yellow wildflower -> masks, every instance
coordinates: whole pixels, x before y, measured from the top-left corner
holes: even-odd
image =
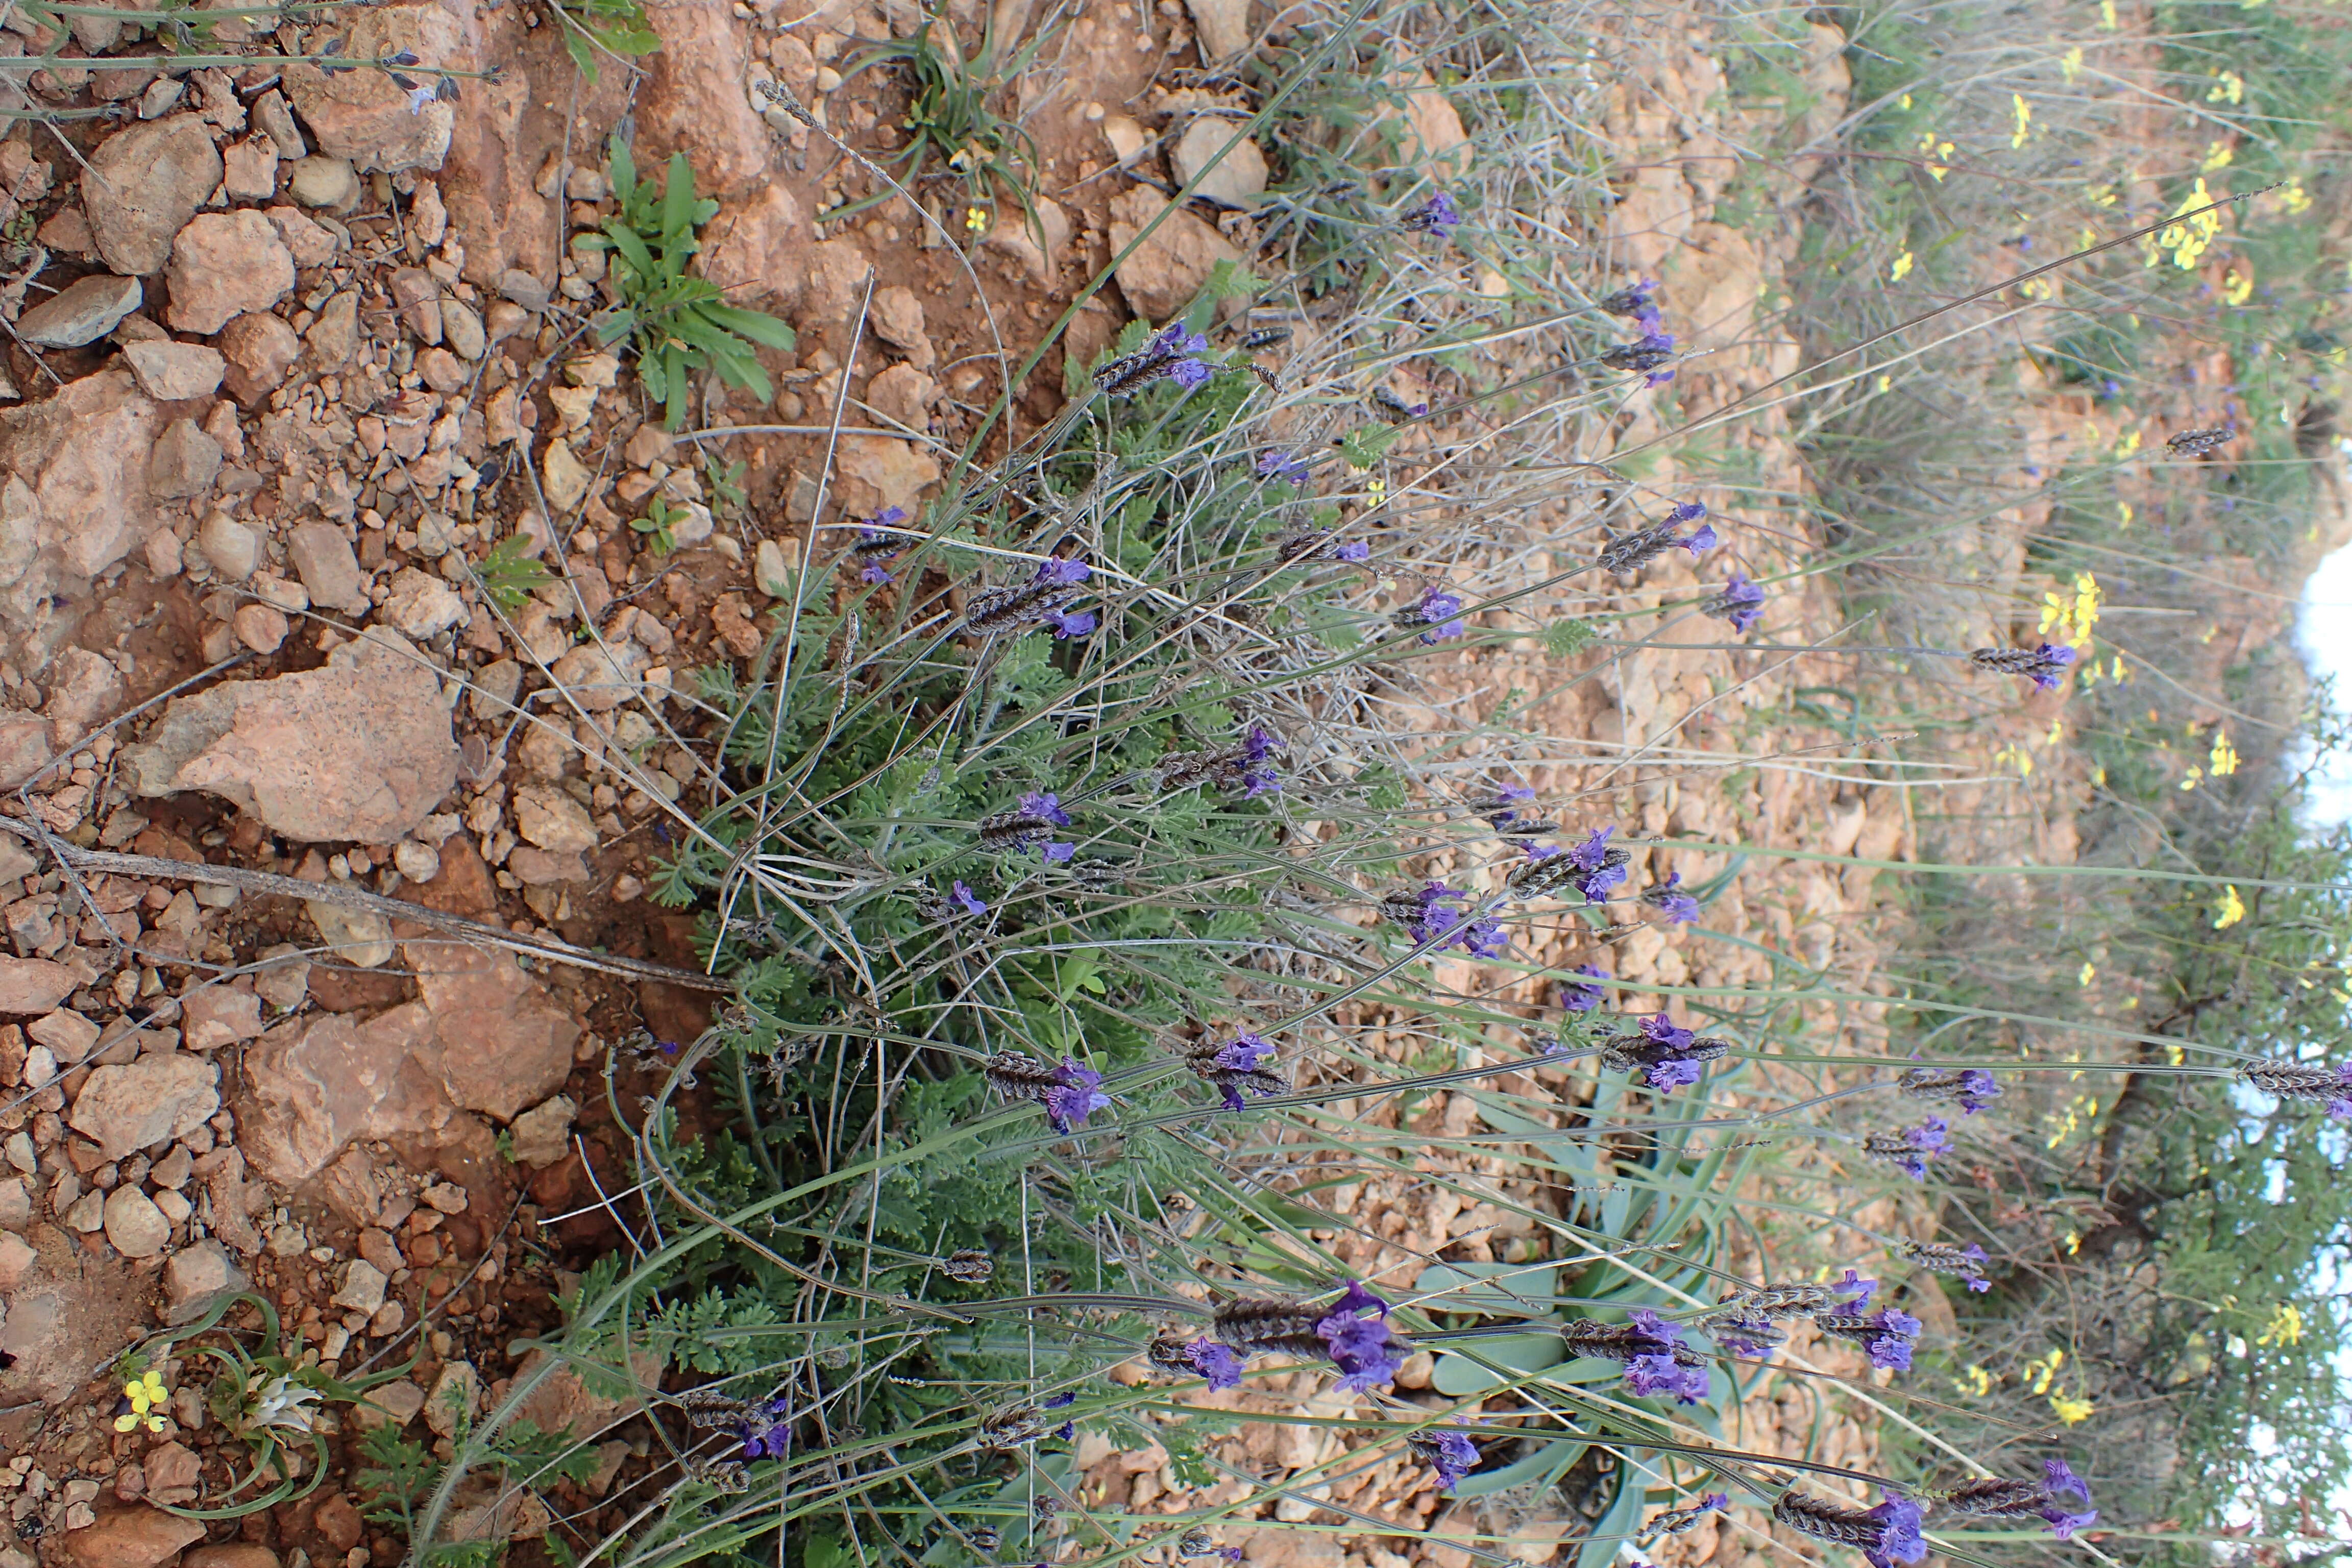
[[[2239,756],[2226,736],[2226,731],[2217,731],[2210,755],[2210,771],[2215,776],[2223,776],[2235,773],[2239,763]]]
[[[2255,1341],[2262,1345],[2299,1343],[2303,1334],[2304,1323],[2298,1309],[2291,1304],[2283,1304],[2277,1308],[2269,1325]]]
[[[2246,916],[2246,908],[2238,891],[2233,885],[2225,885],[2223,896],[2216,910],[2211,929],[2224,930],[2240,922]]]
[[[2233,307],[2242,307],[2248,302],[2253,289],[2253,281],[2250,275],[2234,268],[2224,278],[2222,293],[2226,303]]]
[[[141,1377],[123,1384],[122,1395],[131,1405],[130,1412],[119,1415],[114,1422],[115,1431],[127,1434],[143,1426],[152,1433],[160,1434],[166,1429],[163,1415],[152,1414],[169,1402],[170,1394],[159,1370],[148,1369]]]
[[[2135,510],[2130,502],[2118,500],[2118,529],[2127,529],[2135,519]]]
[[[1876,383],[1877,390],[1881,393],[1888,392],[1891,388],[1892,381],[1891,374],[1883,373],[1878,375]]]
[[[2290,214],[2298,216],[2309,210],[2313,204],[2313,199],[2302,187],[2299,178],[2291,179],[2281,196],[2281,201]]]
[[[2095,976],[2096,972],[2094,964],[2086,961],[2083,965],[2078,976],[2079,986],[2088,987]]]
[[[2233,105],[2242,102],[2245,84],[2242,78],[2233,70],[2223,70],[2216,73],[2217,80],[2206,96],[2207,102],[2227,102]]]
[[[2090,1400],[2066,1397],[2061,1393],[2051,1397],[2050,1405],[2063,1425],[2070,1426],[2080,1424],[2089,1418],[2095,1412],[2095,1407]]]
[[[2028,137],[2030,125],[2032,116],[2031,106],[2021,94],[2012,92],[2012,99],[2015,120],[2015,128],[2012,137],[2012,148],[2022,148]]]
[[[2063,1349],[2053,1348],[2044,1357],[2038,1357],[2027,1363],[2022,1369],[2024,1375],[2032,1380],[2032,1392],[2037,1396],[2046,1394],[2056,1373],[2063,1366],[2066,1353]]]
[[[1890,271],[1891,281],[1900,282],[1914,269],[1914,254],[1906,249],[1893,263]]]
[[[2101,0],[2101,26],[2104,30],[2116,31],[2119,26],[2116,8],[2115,0]]]
[[[2233,160],[2233,148],[2225,142],[2218,139],[2210,143],[2200,166],[2208,172],[2228,166]]]
[[[2063,79],[2070,85],[2081,75],[2084,64],[2084,50],[2077,46],[2071,48],[2061,58],[2060,64]]]
[[[1982,1396],[1989,1393],[1992,1381],[1990,1373],[1979,1365],[1970,1364],[1960,1377],[1953,1380],[1954,1387],[1960,1392]]]
[[[2204,776],[2202,768],[2192,764],[2189,769],[2187,776],[2182,779],[2178,787],[2184,792],[2194,791],[2202,781]]]
[[[985,232],[989,226],[989,218],[987,211],[980,205],[968,205],[964,220],[965,227],[975,234]]]

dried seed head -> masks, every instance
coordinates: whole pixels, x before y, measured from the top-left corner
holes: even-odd
[[[701,1483],[722,1494],[739,1494],[748,1490],[750,1484],[747,1466],[742,1461],[731,1459],[715,1459],[700,1456],[689,1456],[682,1466],[686,1479]]]
[[[1302,1357],[1325,1355],[1328,1347],[1315,1330],[1326,1312],[1288,1300],[1240,1298],[1217,1308],[1212,1331],[1219,1341],[1236,1349],[1253,1352],[1277,1351]]]
[[[1019,852],[1026,849],[1048,837],[1055,823],[1041,811],[1016,809],[988,816],[980,821],[977,829],[978,842],[985,848]]]
[[[2197,457],[2212,450],[2228,441],[2234,434],[2233,426],[2222,426],[2199,428],[2177,433],[2167,439],[2166,446],[2168,452],[2176,457]]]
[[[1203,1527],[1195,1526],[1183,1533],[1176,1546],[1176,1553],[1181,1558],[1190,1559],[1210,1555],[1217,1550],[1214,1538],[1209,1530]]]
[[[1987,1478],[1969,1480],[1951,1488],[1924,1492],[1921,1499],[1962,1515],[2001,1518],[2036,1515],[2046,1500],[2044,1489],[2033,1482],[2003,1478]]]
[[[979,1424],[979,1434],[982,1447],[994,1451],[1006,1451],[1037,1440],[1052,1424],[1035,1406],[1024,1403],[984,1414]]]
[[[1197,1375],[1196,1370],[1187,1352],[1192,1342],[1181,1331],[1165,1330],[1155,1335],[1147,1350],[1147,1358],[1156,1368],[1181,1376]]]
[[[992,1088],[1008,1099],[1043,1101],[1048,1092],[1062,1085],[1057,1070],[1020,1051],[1003,1051],[991,1057],[983,1068],[984,1076]]]
[[[689,1425],[698,1428],[738,1426],[752,1408],[749,1403],[715,1386],[686,1390],[675,1396],[674,1403],[688,1413]]]
[[[2333,1115],[2352,1116],[2352,1067],[2332,1068],[2325,1064],[2288,1060],[2264,1060],[2242,1068],[2241,1076],[2251,1085],[2277,1098],[2326,1104]]]
[[[1058,1515],[1062,1505],[1058,1499],[1050,1495],[1040,1495],[1034,1500],[1033,1506],[1033,1516],[1040,1524],[1049,1522]]]
[[[1792,1490],[1776,1501],[1771,1511],[1775,1520],[1801,1534],[1821,1540],[1876,1551],[1885,1534],[1885,1523],[1867,1513]]]
[[[1921,1067],[1906,1069],[1898,1079],[1898,1090],[1906,1097],[1931,1102],[1950,1101],[1958,1103],[1965,1112],[1972,1114],[2000,1095],[2003,1089],[1990,1072],[1979,1068],[1943,1069]]]
[[[993,1526],[982,1525],[974,1527],[967,1532],[971,1544],[983,1551],[994,1551],[1001,1543],[1002,1538],[1001,1531]]]
[[[963,1248],[955,1252],[939,1265],[940,1270],[950,1278],[964,1283],[978,1284],[986,1283],[992,1278],[993,1263],[991,1254],[981,1248]]]
[[[2028,676],[2040,689],[2056,689],[2065,668],[2073,663],[2076,655],[2072,647],[2043,643],[2033,649],[2006,648],[1987,648],[1973,650],[1969,656],[1970,662],[1979,668],[1992,672]]]
[[[969,598],[963,626],[968,634],[989,636],[1045,624],[1078,594],[1076,587],[1049,579],[1029,583],[1010,584],[983,590]]]
[[[1752,1288],[1729,1297],[1718,1310],[1746,1318],[1761,1318],[1772,1321],[1810,1314],[1826,1309],[1840,1298],[1831,1287],[1820,1283]]]

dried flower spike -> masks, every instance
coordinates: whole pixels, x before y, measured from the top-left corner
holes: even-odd
[[[1898,1079],[1898,1089],[1905,1097],[1928,1101],[1953,1101],[1959,1105],[1964,1114],[1975,1114],[2004,1092],[1992,1073],[1981,1068],[1943,1069],[1921,1067],[1906,1069]]]
[[[1977,668],[1993,672],[2030,676],[2038,689],[2056,689],[2066,668],[2076,658],[2073,647],[2044,643],[2031,650],[2010,648],[1986,648],[1972,651],[1968,658]]]
[[[1991,1289],[1991,1282],[1982,1273],[1988,1256],[1981,1246],[1973,1244],[1964,1250],[1947,1243],[1921,1242],[1906,1238],[1900,1245],[1901,1256],[1931,1272],[1962,1279],[1972,1292],[1981,1293]]]
[[[2176,457],[2199,457],[2221,446],[2234,436],[2234,426],[2226,426],[2204,427],[2177,433],[2167,439],[2166,446],[2168,452]]]
[[[1871,1159],[1897,1166],[1916,1180],[1926,1180],[1928,1160],[1949,1149],[1948,1123],[1941,1117],[1929,1116],[1918,1124],[1892,1132],[1873,1133],[1863,1139],[1863,1152]]]
[[[1447,193],[1440,191],[1404,216],[1402,223],[1408,231],[1432,234],[1441,239],[1450,239],[1454,229],[1463,223],[1463,216]]]
[[[1916,1502],[1893,1495],[1870,1510],[1856,1510],[1791,1489],[1774,1503],[1773,1519],[1797,1531],[1815,1539],[1858,1547],[1874,1568],[1891,1568],[1894,1563],[1915,1563],[1926,1556],[1926,1546],[1919,1531],[1925,1513]]]
[[[2278,1098],[2323,1104],[2330,1117],[2352,1121],[2352,1066],[2331,1068],[2325,1064],[2282,1060],[2254,1062],[2242,1069],[2242,1077],[2252,1086]]]

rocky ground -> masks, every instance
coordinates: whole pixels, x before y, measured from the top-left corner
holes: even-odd
[[[0,54],[49,58],[0,79],[22,104],[109,114],[16,124],[0,144],[13,402],[0,419],[0,777],[15,827],[0,839],[0,1338],[1,1568],[394,1563],[401,1545],[355,1507],[351,1436],[386,1420],[432,1438],[516,1373],[507,1344],[550,1324],[564,1268],[624,1242],[629,1139],[610,1110],[651,1081],[615,1043],[692,1037],[709,998],[657,967],[692,968],[691,921],[648,906],[645,881],[712,768],[688,672],[756,652],[770,584],[802,554],[822,482],[830,519],[919,505],[1050,321],[1220,144],[1228,92],[1199,69],[1244,43],[1236,5],[1080,5],[1013,90],[1048,178],[1034,230],[1000,212],[971,240],[958,202],[933,197],[934,228],[897,206],[816,230],[811,216],[872,189],[830,134],[879,155],[899,142],[903,92],[885,70],[853,74],[854,39],[909,35],[912,5],[653,4],[661,52],[583,78],[534,7],[387,4],[276,27],[227,16],[211,33],[236,65],[166,68],[152,33],[80,17],[64,40],[11,12]],[[1629,166],[1607,241],[1622,269],[1662,277],[1671,327],[1712,350],[1679,386],[1685,418],[1789,369],[1795,345],[1749,342],[1789,238],[1715,222],[1721,72],[1701,37],[1610,38],[1618,80],[1607,129]],[[111,1361],[130,1342],[249,1286],[340,1374],[410,1365],[333,1437],[331,1481],[305,1500],[209,1529],[148,1506],[212,1495],[237,1460],[179,1363],[163,1430],[118,1433]],[[626,114],[642,169],[682,149],[719,208],[700,270],[799,329],[796,350],[763,353],[773,399],[709,384],[674,438],[587,322],[609,300],[602,252],[582,243],[615,210],[601,149]],[[1796,678],[1769,656],[1666,652],[1627,662],[1536,716],[1555,741],[1735,752]],[[1627,783],[1614,806],[1626,829],[1889,857],[1909,842],[1900,802],[1769,769],[1741,781]],[[1058,409],[1065,353],[1091,358],[1130,316],[1163,321],[1257,236],[1244,212],[1175,213],[1012,399],[1016,436]],[[1755,868],[1709,909],[1710,927],[1866,976],[1869,872]],[[1373,1278],[1509,1244],[1498,1212],[1399,1182],[1357,1188],[1354,1262]],[[608,1433],[599,1472],[478,1522],[518,1540],[618,1521],[605,1489],[652,1445],[645,1422],[560,1374],[541,1390],[541,1426]],[[1531,1563],[1584,1528],[1577,1519],[1455,1509],[1392,1460],[1326,1497],[1402,1528],[1503,1532]],[[1602,948],[1563,933],[1548,958],[1666,984],[1734,985],[1765,972],[1761,952],[1643,924]],[[1742,1437],[1867,1468],[1875,1438],[1823,1384],[1766,1384]],[[1302,1500],[1247,1541],[1251,1560],[1467,1568],[1455,1547],[1274,1528],[1319,1516]],[[1088,1500],[1190,1507],[1157,1450],[1113,1453],[1082,1451]],[[1737,509],[1806,547],[1802,523],[1753,500],[1801,485],[1783,421],[1740,426],[1762,476]],[[1258,1426],[1231,1450],[1260,1471],[1327,1458],[1312,1429]],[[1463,130],[1433,82],[1413,93],[1409,132],[1433,159],[1454,155]],[[1531,646],[1432,678],[1489,700],[1542,658]],[[1664,1548],[1662,1561],[1727,1560],[1764,1527],[1745,1514]],[[501,540],[553,577],[502,604],[479,575]],[[405,51],[431,92],[296,57]],[[291,878],[315,894],[158,870],[112,855]],[[1836,34],[1819,27],[1811,81],[1832,110],[1843,92]],[[1558,1205],[1500,1157],[1455,1174]],[[1235,152],[1220,170],[1235,202],[1265,185],[1264,160]],[[1415,1113],[1445,1131],[1472,1126],[1475,1104],[1443,1097]],[[1547,791],[1594,786],[1608,762],[1530,774]],[[667,550],[629,524],[658,496],[674,510]],[[977,49],[977,8],[959,3],[936,41]],[[1656,869],[1703,880],[1723,858],[1659,854]],[[760,94],[772,80],[816,110],[813,130]],[[999,0],[997,37],[1023,37],[1033,6]],[[1669,569],[1633,595],[1652,605],[1691,585]],[[1797,1347],[1817,1367],[1856,1374],[1833,1347]],[[1517,1084],[1541,1113],[1565,1080]],[[1625,444],[1658,428],[1637,406]]]

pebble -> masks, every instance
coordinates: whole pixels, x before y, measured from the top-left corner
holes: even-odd
[[[360,183],[349,159],[322,155],[301,156],[295,163],[288,186],[297,201],[307,206],[339,214],[352,210],[359,203]]]
[[[189,498],[202,495],[211,488],[225,458],[221,445],[189,417],[173,420],[155,442],[149,463],[149,488],[153,494],[165,498]],[[236,574],[239,578],[250,573],[256,556],[248,557],[245,572]]]
[[[254,603],[239,606],[231,623],[236,638],[246,647],[257,654],[274,654],[285,640],[289,629],[289,618],[280,611],[268,604]]]
[[[388,1282],[385,1273],[364,1258],[352,1258],[346,1263],[341,1288],[331,1300],[331,1304],[350,1310],[372,1314],[384,1303]]]
[[[110,1243],[125,1258],[136,1258],[152,1256],[163,1249],[171,1237],[172,1223],[152,1201],[137,1187],[119,1185],[103,1202],[103,1226]]]
[[[228,582],[242,582],[250,576],[258,562],[259,542],[255,530],[217,510],[207,516],[198,533],[197,543],[216,575]]]
[[[101,339],[142,303],[142,286],[138,279],[93,274],[75,281],[53,296],[25,310],[16,325],[17,333],[26,343],[43,347],[65,348],[83,346]]]
[[[141,389],[158,401],[177,401],[211,395],[219,387],[227,363],[222,353],[210,346],[162,339],[124,343],[121,353]]]

